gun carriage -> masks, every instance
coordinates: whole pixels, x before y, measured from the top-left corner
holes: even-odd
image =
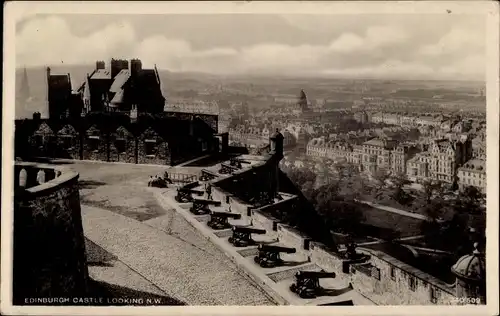
[[[208,214],[210,211],[209,205],[217,206],[221,206],[221,202],[212,200],[200,199],[195,198],[194,197],[192,206],[190,208],[190,212],[196,215],[201,215]]]
[[[239,219],[241,218],[241,214],[234,213],[228,212],[211,212],[210,215],[210,219],[208,223],[207,224],[208,226],[215,230],[219,230],[229,228],[232,226],[228,223],[229,218],[235,219]]]
[[[295,248],[267,245],[261,244],[258,248],[259,254],[254,257],[254,261],[262,267],[266,268],[270,268],[282,265],[284,261],[280,257],[280,253],[284,253],[291,254],[296,252]]]
[[[242,169],[242,164],[250,164],[250,162],[241,159],[235,158],[231,158],[230,161],[230,166],[235,167],[239,169]]]
[[[199,179],[201,181],[210,181],[218,177],[218,175],[208,170],[204,169],[202,171],[202,174]]]
[[[300,271],[296,273],[295,278],[296,279],[295,283],[290,286],[290,290],[295,293],[301,298],[308,299],[315,298],[320,295],[323,290],[319,283],[319,279],[324,278],[335,278],[336,274],[333,272],[327,272],[323,271],[319,272],[309,271]]]
[[[252,245],[254,245],[256,242],[251,238],[251,234],[265,234],[267,230],[252,228],[254,227],[233,226],[232,230],[233,234],[229,239],[228,241],[232,244],[237,247],[244,247]]]
[[[219,169],[219,173],[222,174],[231,174],[235,171],[239,169],[238,168],[229,164],[223,163],[221,163],[221,168]]]

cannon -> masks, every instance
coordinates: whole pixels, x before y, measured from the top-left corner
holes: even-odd
[[[209,206],[211,205],[218,206],[222,205],[220,201],[212,201],[214,200],[199,199],[195,198],[191,201],[193,201],[193,203],[190,209],[190,212],[196,215],[201,215],[209,213],[210,211]]]
[[[242,164],[250,164],[250,162],[241,159],[235,158],[231,158],[230,161],[230,166],[236,167],[236,168],[240,169],[242,168]]]
[[[215,230],[219,230],[231,227],[231,226],[228,221],[229,218],[237,219],[241,219],[241,214],[234,213],[228,212],[211,212],[210,215],[210,219],[208,223],[207,224],[208,226]]]
[[[251,234],[265,234],[267,230],[252,228],[254,227],[242,226],[233,226],[232,230],[233,234],[229,239],[228,241],[232,244],[237,247],[244,247],[255,244],[255,241],[251,238]]]
[[[283,260],[280,257],[279,253],[287,253],[289,254],[297,252],[295,248],[267,245],[261,244],[258,248],[258,255],[254,257],[254,261],[264,268],[270,268],[278,266],[283,264]]]
[[[319,281],[320,278],[335,278],[336,274],[333,272],[328,272],[322,271],[318,272],[310,271],[298,271],[295,276],[296,282],[290,286],[290,290],[295,293],[300,297],[306,299],[310,299],[315,298],[323,293],[323,288],[320,286]]]
[[[201,181],[210,181],[218,177],[218,175],[217,174],[205,169],[203,169],[202,172],[202,174],[199,179]]]
[[[221,163],[221,168],[219,169],[219,173],[222,174],[231,174],[239,168],[232,166],[225,163]]]
[[[189,189],[182,187],[184,188],[181,188],[177,189],[177,195],[175,196],[175,200],[180,203],[183,203],[192,202],[193,200],[192,194],[195,194],[199,196],[203,196],[204,192],[199,190]]]

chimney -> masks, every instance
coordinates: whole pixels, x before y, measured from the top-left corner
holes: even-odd
[[[105,69],[105,62],[103,61],[97,61],[96,64],[96,70],[103,69]]]
[[[135,77],[142,69],[142,64],[141,60],[137,59],[132,59],[130,62],[130,71],[131,75]]]
[[[33,115],[33,121],[40,121],[41,119],[41,113],[39,112],[34,112]]]
[[[137,106],[138,105],[134,104],[133,103],[132,108],[130,112],[130,119],[131,123],[135,123],[137,122],[138,114]]]

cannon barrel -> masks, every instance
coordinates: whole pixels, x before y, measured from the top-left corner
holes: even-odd
[[[237,162],[241,163],[250,164],[250,162],[246,160],[235,158],[230,159],[231,162]]]
[[[199,199],[195,198],[194,200],[193,198],[193,203],[207,205],[211,205],[220,206],[222,202],[218,201],[203,199]]]
[[[333,272],[328,272],[320,271],[322,272],[308,271],[300,271],[296,273],[296,277],[301,278],[335,278],[336,276],[337,275]]]
[[[200,194],[200,195],[204,194],[204,191],[198,190],[187,188],[180,188],[179,191],[185,193],[189,193]]]
[[[224,212],[212,212],[211,214],[212,216],[221,217],[231,218],[235,219],[239,219],[241,218],[241,214],[236,213]]]
[[[296,251],[296,249],[294,248],[278,246],[268,245],[262,244],[258,246],[259,251],[274,252],[293,253],[297,252]]]
[[[265,234],[266,232],[267,231],[263,229],[259,229],[251,227],[239,226],[233,226],[232,230],[235,232],[242,233],[248,233],[261,234]]]
[[[199,182],[197,181],[192,182],[188,183],[183,186],[182,185],[182,189],[191,189],[195,187],[199,186]]]

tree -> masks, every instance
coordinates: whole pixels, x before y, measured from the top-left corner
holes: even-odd
[[[413,199],[411,195],[407,193],[404,189],[404,185],[408,182],[408,180],[405,174],[400,173],[395,175],[391,178],[392,184],[393,182],[394,190],[392,196],[392,198],[400,204],[403,205],[408,205]]]
[[[424,197],[426,204],[429,204],[434,196],[441,197],[442,197],[445,191],[445,189],[442,182],[441,181],[437,181],[433,182],[429,180],[423,183],[424,193]]]
[[[298,186],[301,190],[305,183],[309,182],[313,182],[313,184],[316,180],[316,173],[315,173],[309,169],[301,169],[292,167],[285,171],[287,175],[294,184]]]
[[[382,190],[384,189],[386,181],[389,177],[387,170],[383,168],[378,168],[372,175],[373,180],[376,184],[376,190],[377,188],[376,197],[380,196],[383,192]]]
[[[481,214],[484,209],[482,205],[483,200],[483,196],[480,191],[476,187],[469,186],[465,188],[462,194],[457,195],[454,200],[452,204],[457,213],[470,214]]]

